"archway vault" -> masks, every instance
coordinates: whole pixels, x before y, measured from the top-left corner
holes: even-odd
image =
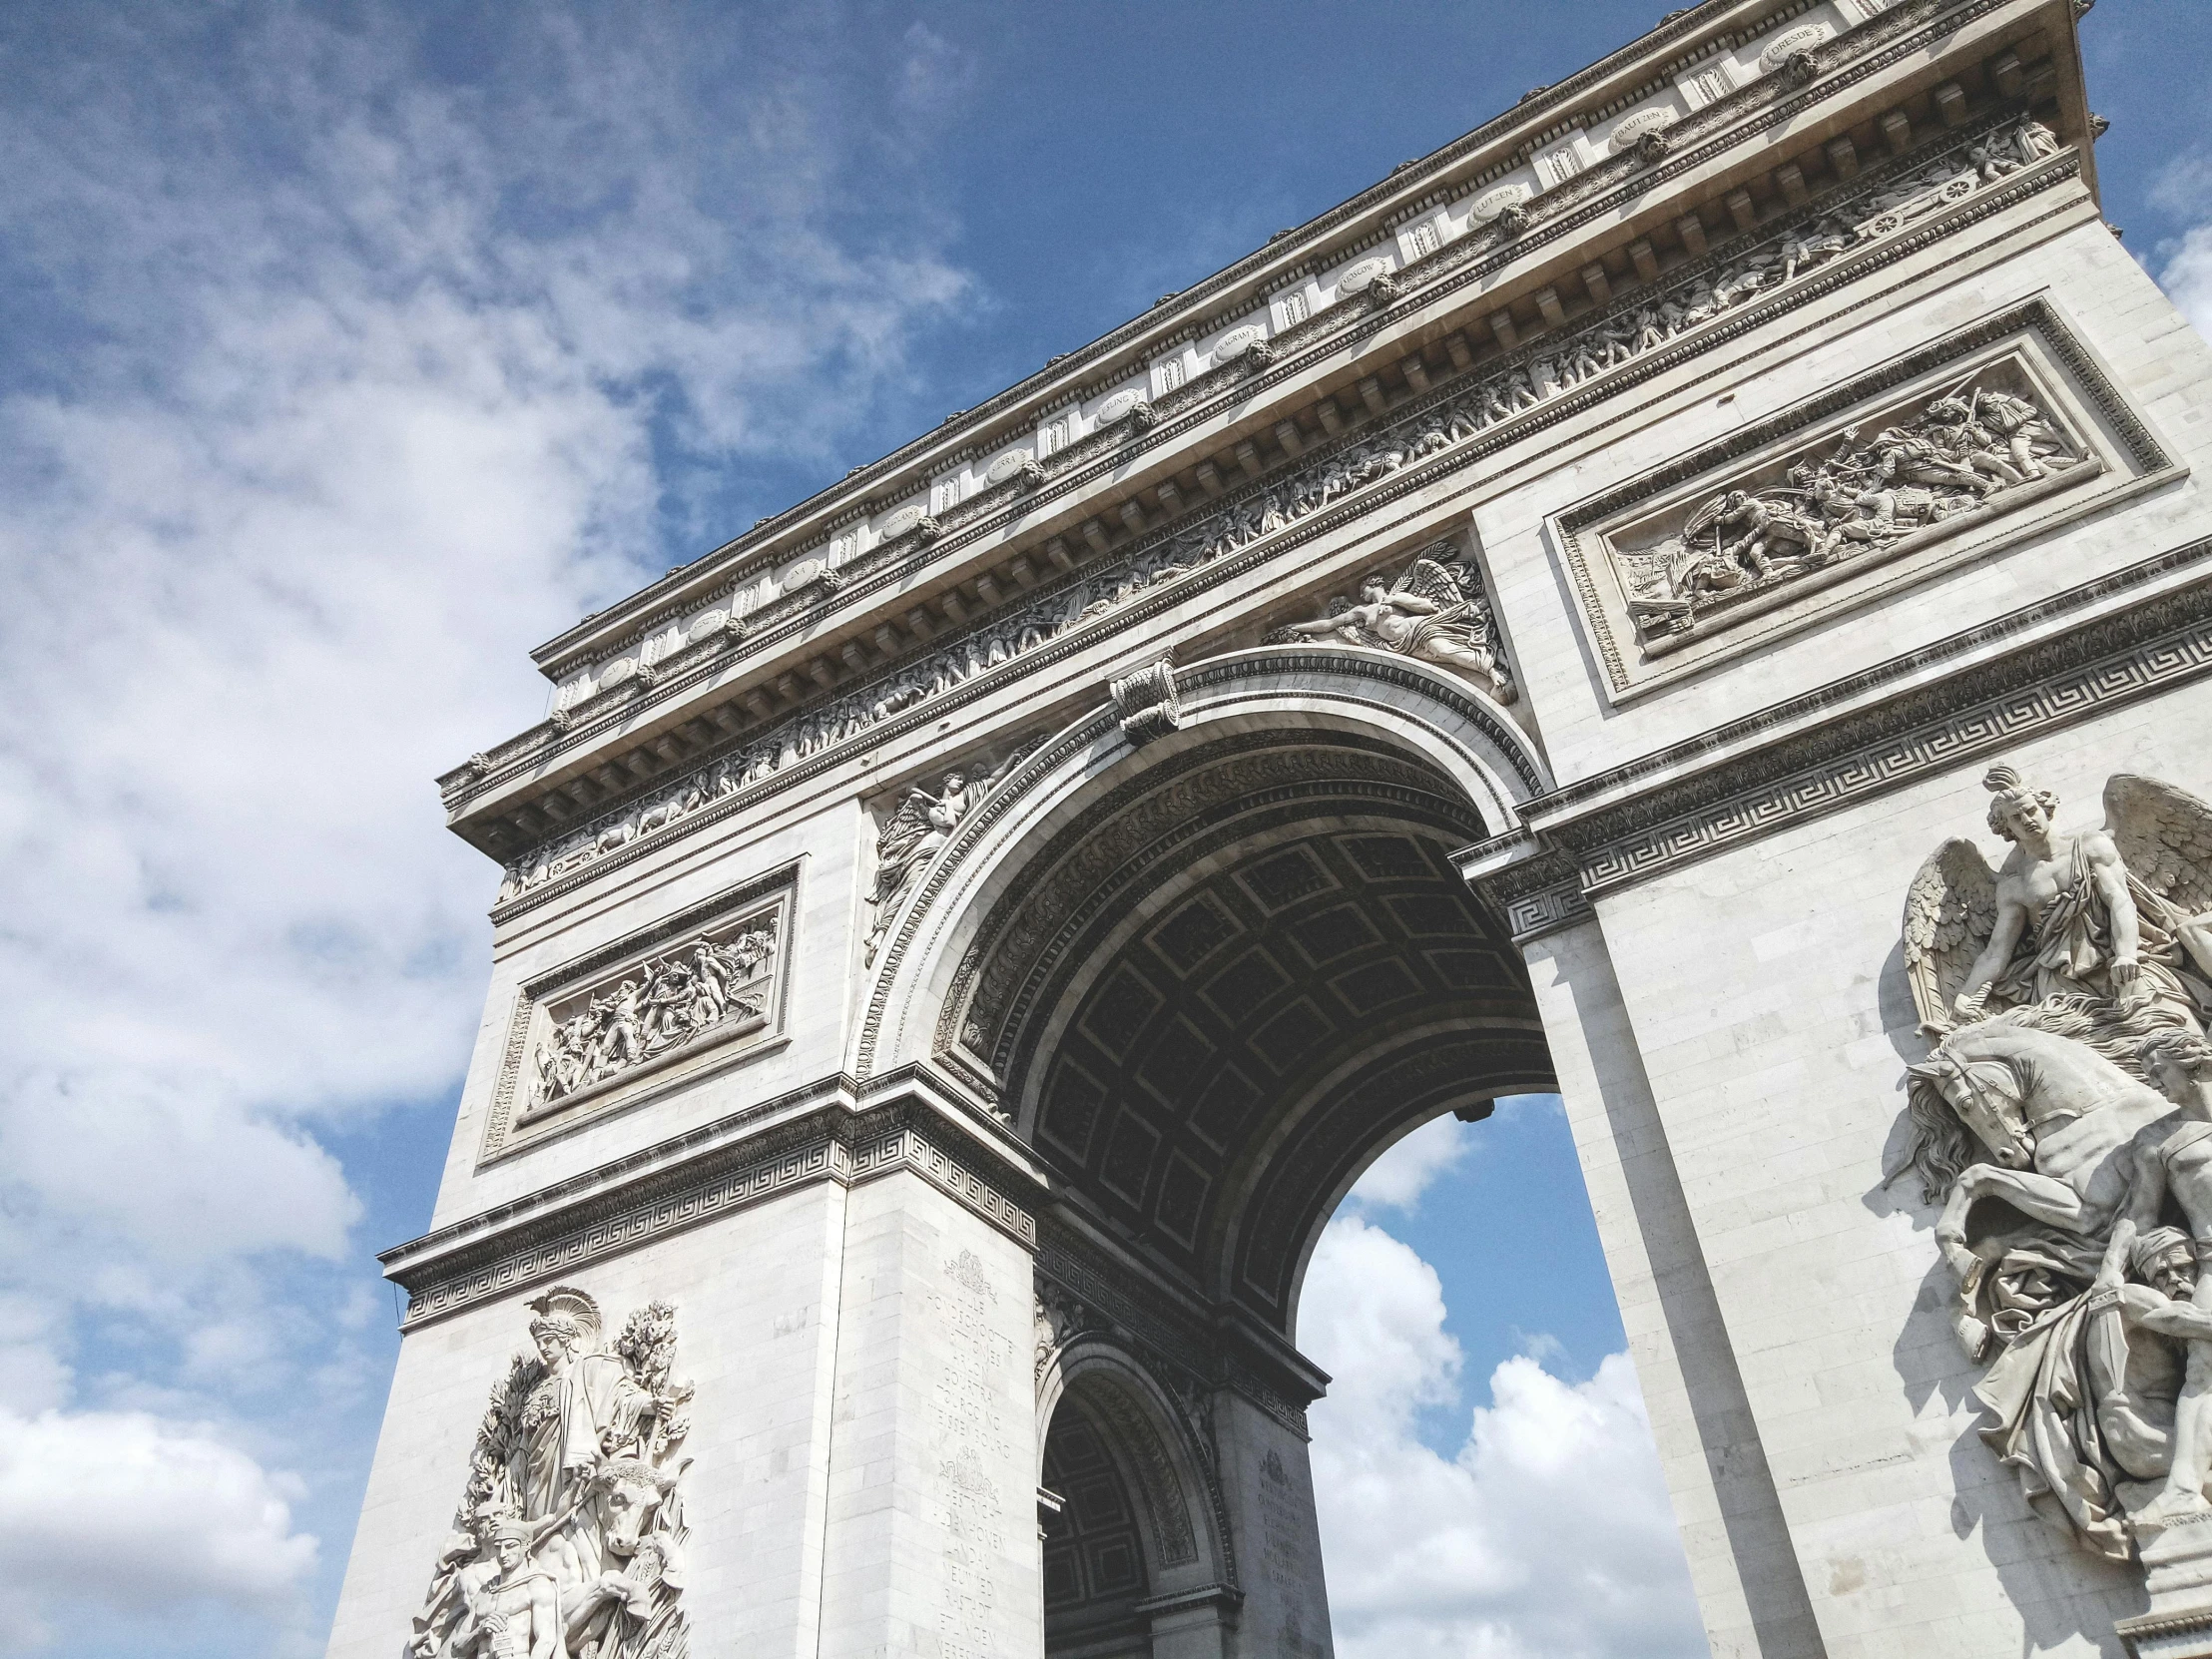
[[[1344,652],[1257,651],[1179,673],[1186,700],[1180,729],[1136,750],[1106,710],[1049,741],[978,808],[903,918],[870,1011],[877,1040],[962,1070],[995,1093],[1001,1111],[1076,1206],[1207,1300],[1233,1302],[1288,1337],[1306,1255],[1324,1219],[1369,1160],[1406,1129],[1447,1109],[1477,1116],[1496,1095],[1552,1086],[1549,1057],[1518,952],[1453,871],[1447,853],[1513,824],[1518,801],[1542,786],[1541,764],[1495,705],[1419,665]]]

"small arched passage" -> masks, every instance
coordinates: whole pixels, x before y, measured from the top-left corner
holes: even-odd
[[[1054,1355],[1040,1380],[1038,1406],[1047,1655],[1110,1659],[1160,1654],[1211,1655],[1228,1652],[1238,1603],[1216,1485],[1193,1428],[1140,1359],[1104,1332],[1078,1333]]]
[[[1552,1087],[1549,1058],[1518,952],[1451,867],[1449,851],[1516,826],[1518,803],[1545,786],[1542,765],[1512,721],[1478,692],[1428,666],[1359,651],[1275,649],[1241,653],[1178,673],[1181,728],[1136,750],[1107,709],[1047,741],[978,805],[895,925],[860,1042],[859,1074],[932,1055],[995,1089],[1001,1110],[1077,1204],[1187,1286],[1290,1336],[1296,1287],[1314,1237],[1359,1170],[1410,1126],[1449,1109],[1476,1116],[1497,1095]]]

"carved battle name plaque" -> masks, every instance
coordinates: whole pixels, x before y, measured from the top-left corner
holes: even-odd
[[[988,1659],[1000,1651],[993,1632],[1006,1595],[1001,1564],[1006,1551],[1008,1507],[988,1469],[1004,1463],[1007,1430],[1003,1394],[998,1382],[1013,1367],[1012,1346],[990,1329],[991,1309],[998,1297],[979,1258],[965,1249],[943,1265],[947,1289],[931,1297],[932,1317],[947,1340],[949,1363],[934,1391],[938,1454],[933,1487],[942,1542],[938,1639],[944,1659]]]

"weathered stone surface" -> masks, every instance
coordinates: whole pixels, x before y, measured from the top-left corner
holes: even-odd
[[[1620,53],[542,648],[554,714],[442,779],[453,829],[501,864],[491,989],[430,1233],[384,1258],[409,1297],[405,1343],[330,1651],[376,1657],[459,1628],[426,1607],[493,1381],[507,1375],[529,1302],[562,1285],[608,1310],[674,1309],[691,1423],[659,1512],[683,1523],[681,1611],[699,1651],[1023,1656],[1113,1637],[1177,1659],[1330,1652],[1304,1417],[1326,1382],[1294,1347],[1299,1280],[1318,1228],[1375,1151],[1419,1120],[1554,1083],[1563,1091],[1716,1656],[2209,1653],[2190,1461],[2153,1443],[2194,1418],[2192,1254],[2159,1226],[2194,1230],[2195,1050],[2143,1055],[2143,1039],[2203,1020],[2212,721],[2212,519],[2202,495],[2212,357],[2102,227],[2070,6],[2027,0],[1749,2],[1680,13]],[[1993,873],[1980,780],[2000,763],[2058,798],[2060,847]],[[2086,1416],[2066,1416],[2068,1379],[2007,1358],[2062,1325],[2077,1336]],[[2160,1128],[2068,1161],[2063,1131],[2116,1111]],[[493,1572],[473,1543],[443,1568],[528,1600],[529,1560]],[[2016,847],[2041,846],[2036,799],[1997,774]],[[1974,1051],[1992,1016],[2035,1060]],[[2103,893],[2069,935],[2060,889]]]

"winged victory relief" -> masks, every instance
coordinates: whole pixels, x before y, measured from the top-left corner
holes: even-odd
[[[1451,669],[1482,687],[1500,704],[1512,704],[1517,692],[1495,637],[1494,625],[1477,570],[1454,557],[1449,542],[1434,545],[1415,558],[1394,582],[1380,571],[1364,580],[1358,601],[1335,598],[1322,619],[1288,625],[1269,634],[1270,643],[1312,639],[1388,651]]]
[[[2106,783],[2102,829],[2059,830],[2057,798],[2003,765],[1987,772],[1988,829],[2011,845],[1994,869],[1972,839],[1947,839],[1920,866],[1904,907],[1904,964],[1932,1054],[1908,1069],[1909,1148],[1906,1163],[1940,1210],[1935,1239],[1958,1281],[1951,1326],[1970,1358],[1987,1366],[1973,1392],[1989,1415],[1979,1433],[2016,1476],[2032,1508],[2096,1556],[2128,1563],[2177,1522],[2212,1516],[2205,1488],[2212,1441],[2212,1075],[2204,1018],[2212,1006],[2212,805],[2162,781],[2120,773]]]

